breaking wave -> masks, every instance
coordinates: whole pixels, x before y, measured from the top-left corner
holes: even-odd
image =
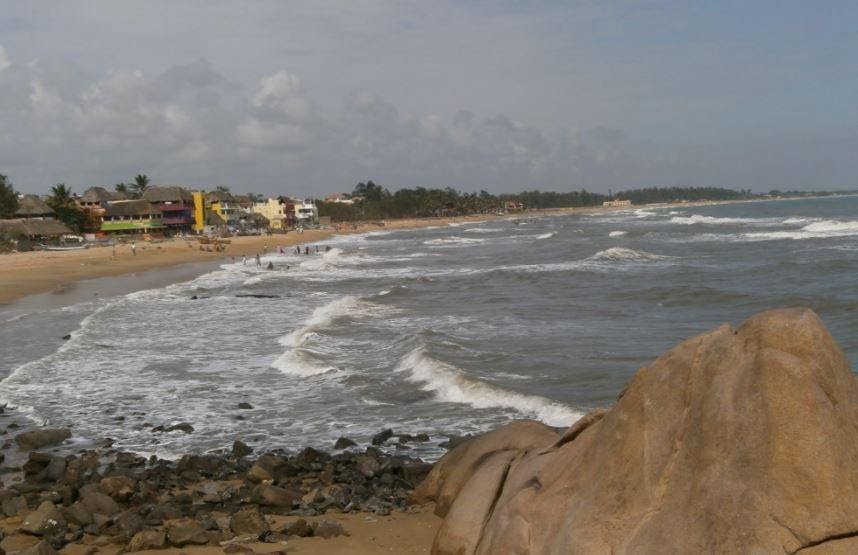
[[[637,261],[664,260],[673,258],[668,256],[653,254],[648,252],[619,247],[614,247],[598,252],[587,259],[590,260],[615,261]]]
[[[742,238],[753,240],[775,240],[786,239],[795,240],[844,237],[858,235],[858,221],[824,220],[810,223],[797,230],[793,230],[769,232],[749,233],[744,234]]]
[[[330,366],[320,364],[306,347],[308,340],[319,331],[331,326],[338,319],[365,308],[365,303],[359,298],[355,296],[345,296],[315,309],[304,325],[284,336],[278,342],[288,349],[272,363],[273,367],[286,374],[302,376],[310,376],[325,373],[335,369]]]
[[[434,392],[437,401],[466,404],[475,408],[504,408],[513,410],[523,415],[533,417],[547,424],[555,426],[568,426],[580,418],[583,414],[566,406],[543,397],[516,393],[481,381],[468,378],[460,369],[437,360],[427,355],[423,347],[419,347],[408,354],[400,361],[396,371],[409,373],[406,379],[410,381],[423,384],[422,390]]]
[[[676,224],[687,225],[703,224],[710,225],[779,225],[784,222],[776,218],[761,218],[717,217],[707,216],[698,214],[694,214],[690,216],[674,216],[669,221]]]
[[[627,235],[628,231],[622,231],[616,230],[618,231],[612,231],[607,235],[610,237],[619,237]]]
[[[440,238],[429,240],[423,242],[424,245],[437,246],[454,245],[475,244],[484,243],[484,239],[453,236],[452,237]]]
[[[553,237],[557,235],[557,232],[548,232],[550,233],[546,233],[536,236],[536,239],[547,239]]]

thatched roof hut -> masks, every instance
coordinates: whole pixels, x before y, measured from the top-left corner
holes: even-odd
[[[42,219],[20,218],[14,219],[0,220],[0,236],[11,238],[24,237],[33,238],[37,238],[41,237],[48,238],[58,237],[65,234],[71,234],[72,232],[66,225],[59,221],[52,219]]]
[[[26,195],[18,199],[19,206],[14,215],[19,218],[51,218],[55,217],[55,213],[53,209],[49,207],[43,199],[36,195]]]

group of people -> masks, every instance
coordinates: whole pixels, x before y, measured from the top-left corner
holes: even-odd
[[[296,245],[294,251],[295,254],[300,255],[311,255],[311,246],[306,246]],[[255,257],[256,266],[261,267],[261,254],[256,252]],[[277,245],[276,252],[281,255],[285,253],[281,245]],[[242,265],[247,265],[247,256],[242,254]],[[313,248],[315,253],[320,253],[319,245],[315,245]],[[326,245],[324,250],[327,252],[331,250],[331,245]],[[268,269],[273,269],[273,263],[269,261]],[[263,253],[267,252],[267,242],[263,248]],[[233,256],[233,262],[236,260]]]

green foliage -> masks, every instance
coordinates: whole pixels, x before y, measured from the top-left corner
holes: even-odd
[[[116,192],[119,193],[125,194],[126,196],[130,196],[130,191],[128,185],[124,183],[119,183],[114,186]]]
[[[11,182],[6,175],[0,174],[0,218],[9,218],[13,217],[19,206],[19,204],[16,191],[15,191]]]
[[[58,220],[62,222],[75,232],[81,232],[87,219],[87,216],[84,211],[78,208],[73,199],[71,189],[61,182],[51,188],[51,193],[46,202],[54,211]]]
[[[757,196],[752,194],[750,190],[737,190],[713,187],[651,187],[622,192],[614,195],[615,198],[632,200],[633,204],[644,204],[683,201],[722,200],[733,200],[753,198]]]
[[[137,199],[141,198],[148,187],[150,180],[146,175],[142,174],[138,174],[134,179],[134,183],[131,183],[128,187],[129,192],[131,197]]]

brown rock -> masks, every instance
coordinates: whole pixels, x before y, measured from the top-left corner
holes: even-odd
[[[300,491],[294,491],[271,485],[264,484],[255,487],[251,496],[251,501],[259,505],[268,506],[291,508],[294,502],[301,499],[301,495]]]
[[[59,444],[71,437],[71,431],[67,428],[58,428],[56,429],[39,429],[19,434],[15,437],[15,441],[22,450],[35,450]]]
[[[165,548],[167,544],[166,534],[162,531],[150,530],[146,530],[135,534],[128,546],[128,551],[134,552],[139,551]]]
[[[34,536],[20,534],[22,535],[12,535],[4,537],[0,543],[0,548],[7,553],[19,552],[37,545],[41,540]]]
[[[56,550],[46,541],[43,540],[32,546],[16,552],[9,552],[10,555],[57,555]]]
[[[323,520],[315,524],[313,536],[327,539],[330,538],[348,534],[340,523],[338,522],[327,520]]]
[[[313,532],[313,528],[308,523],[305,519],[299,519],[293,522],[287,523],[282,530],[288,535],[300,537],[305,537],[312,536]]]
[[[93,522],[92,514],[82,502],[79,501],[74,503],[70,506],[63,509],[64,515],[69,522],[82,526],[87,526]]]
[[[86,486],[80,489],[81,501],[88,511],[93,514],[99,514],[107,516],[114,516],[120,512],[120,507],[111,497],[101,492],[95,485],[90,486]]]
[[[167,520],[164,525],[169,543],[176,547],[182,547],[186,545],[203,545],[208,543],[208,538],[205,528],[198,522],[189,518],[181,518],[183,519]]]
[[[66,531],[67,526],[67,522],[58,508],[50,501],[44,501],[36,510],[28,514],[24,519],[20,527],[20,531],[34,535],[54,539],[63,537]]]
[[[253,453],[253,449],[243,442],[239,440],[235,440],[232,447],[232,453],[237,457],[244,457]]]
[[[120,502],[124,502],[129,500],[135,492],[136,482],[134,479],[127,476],[111,476],[101,480],[100,485],[102,490],[115,501]]]
[[[233,515],[230,520],[230,528],[232,532],[238,536],[253,536],[259,538],[270,531],[270,527],[262,514],[256,509],[251,507],[240,510]]]
[[[826,553],[853,546],[852,537],[858,534],[858,482],[852,478],[858,455],[858,384],[845,357],[812,310],[777,310],[754,316],[737,329],[726,325],[684,342],[638,372],[620,396],[615,407],[583,428],[529,448],[498,448],[499,437],[516,429],[509,426],[455,448],[438,463],[414,497],[439,500],[440,515],[447,515],[432,550],[436,553],[792,553],[804,548]]]

